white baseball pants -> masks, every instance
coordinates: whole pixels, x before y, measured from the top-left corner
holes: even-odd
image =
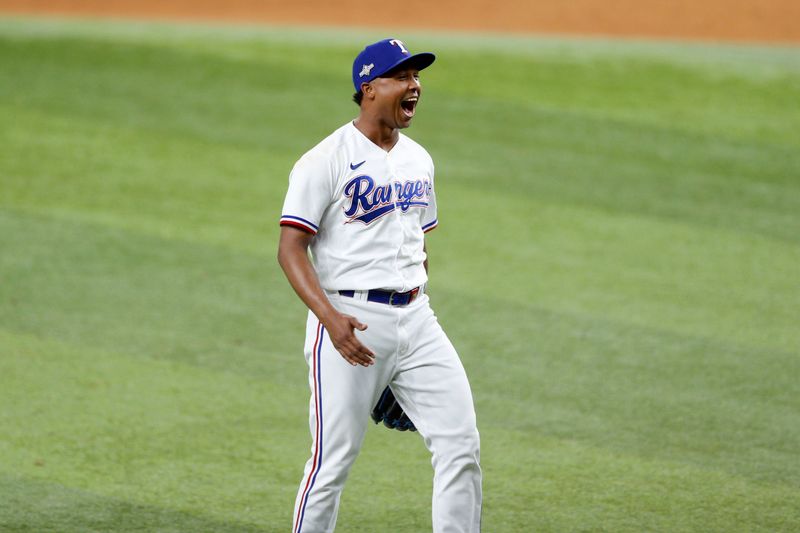
[[[480,529],[482,497],[478,434],[472,396],[466,374],[455,350],[439,324],[424,293],[406,307],[395,307],[358,298],[329,294],[332,303],[340,312],[354,316],[369,327],[366,331],[356,333],[362,343],[376,354],[375,364],[369,367],[352,366],[334,349],[326,330],[309,311],[305,348],[311,392],[309,421],[312,438],[311,452],[297,496],[293,518],[293,533],[332,533],[335,528],[340,496],[349,472],[360,450],[370,418],[369,414],[386,385],[390,385],[397,399],[417,428],[431,454],[434,473],[432,508],[433,533],[478,533]]]

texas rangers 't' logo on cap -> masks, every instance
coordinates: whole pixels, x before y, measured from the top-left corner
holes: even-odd
[[[354,87],[357,93],[361,90],[361,84],[370,82],[374,79],[383,75],[402,64],[407,63],[421,70],[431,65],[435,59],[435,55],[429,52],[425,52],[412,55],[401,40],[395,39],[385,39],[367,46],[354,60],[352,74]]]

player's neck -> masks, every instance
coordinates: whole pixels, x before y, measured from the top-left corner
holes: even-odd
[[[399,139],[399,130],[386,125],[377,120],[371,120],[362,113],[360,116],[353,121],[354,126],[368,139],[382,149],[388,152],[393,148]]]

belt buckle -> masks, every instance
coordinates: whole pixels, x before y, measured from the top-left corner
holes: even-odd
[[[399,293],[396,291],[392,291],[389,296],[388,303],[390,306],[394,306],[405,305],[398,303],[394,303],[394,297],[398,295],[402,295],[406,293]]]
[[[417,287],[407,292],[403,292],[391,291],[389,298],[389,306],[403,306],[408,305],[414,301],[419,292],[419,287]],[[405,301],[401,303],[394,303],[394,296],[399,296],[406,297]]]

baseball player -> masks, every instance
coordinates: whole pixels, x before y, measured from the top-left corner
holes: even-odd
[[[334,532],[341,492],[361,446],[373,407],[389,386],[431,453],[434,472],[432,511],[434,533],[479,532],[482,501],[478,430],[469,383],[456,351],[438,323],[426,295],[427,267],[424,234],[437,226],[433,160],[424,148],[399,132],[411,124],[422,93],[418,72],[435,62],[434,53],[412,54],[399,39],[386,39],[367,46],[354,60],[352,77],[360,112],[357,118],[339,128],[299,159],[291,172],[282,214],[278,260],[290,283],[309,310],[306,329],[305,357],[309,367],[311,451],[296,498],[293,516],[293,533]]]

